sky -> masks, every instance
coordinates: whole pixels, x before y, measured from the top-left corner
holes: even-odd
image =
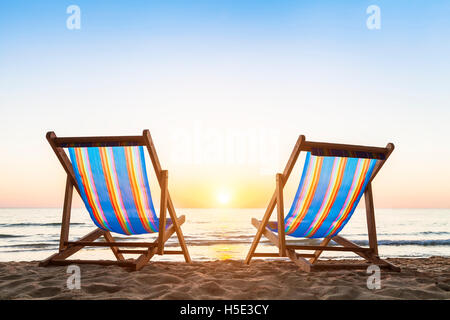
[[[383,208],[450,208],[450,156],[448,123],[450,119],[450,1],[320,1],[170,1],[0,1],[0,136],[3,142],[0,157],[0,207],[57,207],[62,205],[65,179],[64,172],[45,139],[46,131],[55,131],[58,136],[107,135],[138,135],[146,128],[151,131],[163,168],[169,170],[169,189],[176,207],[266,207],[275,187],[275,173],[281,172],[299,135],[304,134],[308,140],[380,146],[393,142],[397,148],[374,182],[375,206]],[[290,203],[299,182],[302,165],[302,155],[286,187],[285,204]],[[366,23],[370,15],[366,11],[371,4],[380,7],[380,29],[369,29]],[[68,29],[69,5],[80,7],[80,29]],[[150,176],[153,198],[159,198],[155,178]]]

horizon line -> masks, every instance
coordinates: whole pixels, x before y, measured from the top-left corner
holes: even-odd
[[[177,209],[206,209],[204,210],[211,209],[250,209],[248,210],[255,209],[261,209],[265,211],[266,207],[174,207]],[[62,206],[4,206],[6,207],[0,206],[0,210],[3,209],[62,209]],[[450,207],[378,207],[375,209],[393,209],[391,210],[400,209],[416,209],[429,210],[433,209],[438,210],[450,210]],[[85,207],[79,206],[72,206],[73,209],[85,209]],[[364,209],[364,207],[360,208],[357,207],[356,209]]]

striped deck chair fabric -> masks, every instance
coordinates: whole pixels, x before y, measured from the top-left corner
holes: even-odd
[[[81,196],[93,222],[101,229],[128,235],[158,232],[159,221],[154,209],[147,176],[143,146],[115,146],[113,147],[69,147],[69,153],[70,157]]]
[[[306,158],[300,183],[290,210],[285,219],[285,234],[296,237],[317,238],[332,237],[338,234],[350,219],[366,188],[376,164],[380,160],[367,158],[352,158],[344,156],[330,156],[314,155],[308,152]]]

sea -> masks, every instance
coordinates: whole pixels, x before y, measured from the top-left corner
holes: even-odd
[[[380,257],[424,257],[437,256],[450,257],[450,209],[376,209],[376,222]],[[186,222],[181,226],[193,261],[225,260],[229,259],[240,260],[245,258],[256,230],[250,222],[252,217],[261,219],[265,209],[237,209],[217,208],[215,209],[177,209],[177,215],[186,215]],[[0,212],[0,261],[36,261],[44,259],[58,250],[62,210],[55,208],[2,208]],[[368,246],[367,229],[364,209],[358,209],[340,234],[362,246]],[[71,225],[69,239],[76,240],[95,228],[86,209],[72,209]],[[114,259],[110,248],[85,248],[74,255],[73,259]],[[113,234],[117,241],[154,241],[156,234],[129,236]],[[276,248],[263,237],[257,250],[259,252],[276,252]],[[326,252],[322,257],[345,258],[357,258],[353,253],[343,252]],[[153,261],[185,261],[182,255],[154,256]],[[320,240],[310,239],[300,239],[287,237],[287,242],[294,244],[318,244]],[[165,246],[175,249],[178,245],[177,238],[174,234]],[[276,217],[275,211],[272,218]]]

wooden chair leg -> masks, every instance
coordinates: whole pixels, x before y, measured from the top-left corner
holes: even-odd
[[[192,261],[189,254],[183,234],[178,220],[176,214],[174,207],[169,194],[167,194],[168,207],[168,211],[170,216],[181,248],[186,262],[189,263]]]
[[[135,271],[142,269],[158,251],[159,247],[155,247],[157,248],[150,248],[147,253],[145,253],[138,257],[135,262],[134,269]],[[176,232],[175,225],[172,223],[169,228],[168,227],[164,234],[164,239],[162,239],[163,244],[164,243]],[[184,215],[177,219],[178,226],[182,225],[185,221],[185,217]]]
[[[254,218],[253,217],[251,222],[256,229],[261,230],[262,235],[264,235],[271,243],[277,247],[279,246],[279,236],[270,230],[267,226],[263,227],[263,223]]]
[[[278,229],[279,249],[279,254],[282,258],[286,256],[286,244],[285,235],[284,212],[283,188],[284,186],[283,175],[279,173],[276,176],[277,201],[277,225]]]
[[[122,254],[117,251],[119,251],[118,247],[111,247],[111,249],[113,252],[113,253],[118,261],[123,261],[125,260]],[[104,237],[107,242],[116,242],[109,231],[105,231],[104,233]]]
[[[362,248],[351,241],[341,236],[338,235],[333,237],[330,239],[339,244],[347,247]],[[369,259],[369,257],[365,252],[355,251],[356,254],[367,260]]]
[[[261,226],[258,230],[252,243],[244,263],[249,264],[250,262],[262,235],[263,231],[268,223],[277,201],[277,191],[275,191],[271,199],[261,222]],[[292,151],[289,159],[282,174],[283,178],[283,183],[288,180],[288,179],[301,151],[301,147],[305,140],[305,136],[300,134]]]
[[[135,271],[137,271],[143,268],[149,261],[157,252],[157,248],[149,248],[147,253],[143,254],[136,259],[135,264]]]
[[[375,255],[378,255],[378,249],[376,229],[374,210],[373,196],[372,191],[371,183],[369,183],[366,188],[366,190],[364,194],[366,210],[366,215],[368,231],[369,243],[370,248],[372,249]]]
[[[167,205],[168,211],[174,225],[175,230],[184,256],[187,263],[191,263],[191,259],[186,245],[185,240],[177,219],[175,209],[170,196],[169,192],[167,190]],[[160,186],[163,182],[163,178],[161,174],[162,170],[156,150],[155,146],[151,137],[149,130],[143,130],[143,137],[156,175]]]
[[[73,184],[71,178],[67,175],[66,181],[65,196],[64,200],[63,211],[60,236],[59,251],[60,252],[66,248],[65,242],[67,242],[69,237],[70,222],[71,210],[73,190]]]
[[[168,171],[164,169],[161,173],[162,177],[161,178],[161,196],[159,224],[158,248],[158,253],[159,255],[163,255],[164,249],[164,236],[166,225],[166,217],[167,203],[168,181]]]
[[[39,263],[39,266],[46,266],[53,263],[52,262],[52,261],[57,260],[63,260],[74,254],[83,248],[84,246],[80,245],[76,245],[74,246],[70,246],[64,249],[60,252],[54,254]],[[103,235],[104,234],[104,230],[98,228],[96,229],[80,239],[78,240],[81,241],[93,241],[97,239]]]
[[[312,264],[316,263],[320,255],[322,254],[323,250],[316,250],[314,253],[314,257],[310,259],[310,263]],[[324,247],[328,245],[328,244],[331,240],[331,238],[324,238],[320,245]]]
[[[299,266],[302,271],[309,272],[311,271],[312,264],[307,260],[301,257],[298,257],[295,251],[296,250],[287,249],[287,254],[290,259],[298,266]]]
[[[379,265],[384,265],[388,266],[391,270],[399,272],[402,270],[397,266],[380,258],[372,252],[373,253],[368,253],[355,251],[356,255],[357,254],[369,262]],[[342,246],[355,247],[360,247],[351,241],[341,236],[335,236],[331,239]]]
[[[249,264],[260,240],[264,230],[268,223],[274,209],[276,202],[277,196],[275,192],[267,208],[260,225],[254,238],[246,258],[245,260],[245,264]]]

